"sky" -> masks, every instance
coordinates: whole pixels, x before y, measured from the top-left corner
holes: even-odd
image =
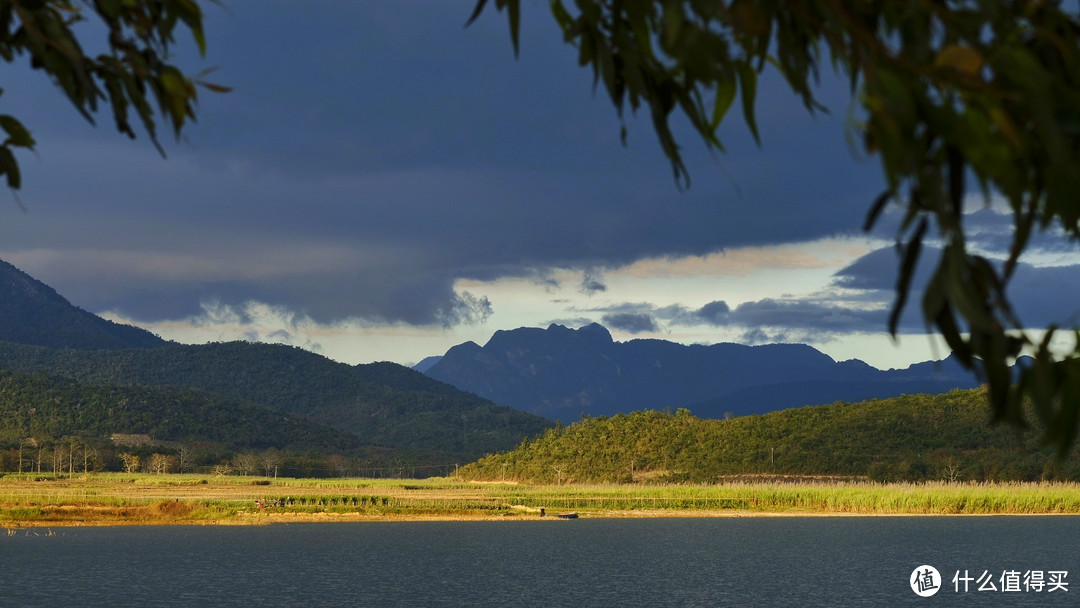
[[[201,93],[197,120],[178,142],[163,136],[164,159],[145,136],[129,141],[104,113],[91,126],[24,57],[5,67],[0,112],[18,116],[38,140],[35,153],[20,155],[24,186],[17,196],[0,193],[0,257],[56,289],[76,306],[186,344],[240,339],[293,344],[351,364],[387,360],[409,365],[468,340],[484,344],[496,330],[600,322],[619,340],[654,337],[688,344],[806,342],[838,360],[857,358],[884,369],[948,355],[911,307],[895,340],[885,331],[898,265],[895,247],[896,210],[889,211],[872,234],[861,230],[867,211],[884,184],[876,158],[866,158],[845,138],[850,95],[842,79],[826,73],[817,94],[830,113],[810,115],[772,71],[763,75],[758,94],[759,147],[735,110],[720,129],[726,152],[711,153],[681,121],[675,127],[693,183],[681,191],[646,117],[628,115],[625,147],[614,108],[562,40],[545,3],[524,3],[520,54],[515,59],[504,15],[489,9],[467,28],[473,0],[320,1],[226,0],[223,6],[204,5],[209,51],[200,59],[189,40],[179,39],[180,64],[192,74],[214,66],[210,80],[234,88],[230,94]],[[1012,288],[1020,316],[1030,326],[1076,321],[1080,298],[1077,249],[1052,233],[1036,240]],[[999,200],[968,200],[972,244],[992,257],[1003,253],[1012,220]]]

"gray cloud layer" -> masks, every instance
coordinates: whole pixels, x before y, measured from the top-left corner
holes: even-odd
[[[712,159],[685,127],[679,129],[694,182],[690,192],[679,194],[646,118],[630,118],[630,146],[622,148],[611,104],[591,93],[591,74],[579,69],[543,5],[527,7],[520,60],[513,59],[503,15],[489,14],[467,30],[461,27],[472,5],[405,0],[391,3],[307,3],[237,0],[225,12],[209,6],[210,63],[222,67],[213,79],[235,87],[234,94],[202,96],[199,123],[163,162],[147,142],[123,142],[103,116],[98,131],[85,125],[34,72],[16,69],[5,84],[5,110],[24,118],[39,140],[40,158],[24,158],[26,212],[0,207],[0,249],[22,267],[91,311],[115,309],[147,322],[196,314],[202,302],[263,301],[321,321],[354,318],[436,325],[475,322],[490,314],[491,302],[452,290],[456,278],[542,277],[546,268],[606,269],[654,255],[700,255],[730,247],[790,242],[858,231],[868,204],[881,187],[876,164],[854,161],[843,139],[845,84],[828,80],[820,94],[834,114],[811,119],[773,73],[760,83],[758,116],[764,147],[759,150],[736,117],[721,134],[730,153]],[[764,301],[727,310],[717,302],[696,311],[611,312],[613,324],[646,332],[650,315],[690,315],[700,322],[789,325],[810,318],[818,329],[838,331],[873,322],[872,313],[845,311],[825,303]],[[853,266],[846,278],[862,290],[879,278]],[[587,272],[580,289],[595,294],[606,287],[600,272]]]
[[[602,314],[602,322],[613,329],[636,333],[660,331],[667,327],[703,325],[741,330],[743,342],[754,343],[797,340],[823,343],[836,335],[883,332],[887,329],[888,317],[895,303],[895,289],[899,260],[895,249],[890,247],[872,251],[836,273],[831,290],[810,297],[786,299],[769,298],[741,303],[734,307],[720,299],[696,308],[678,305],[660,307],[647,303],[624,303],[583,311]],[[1030,328],[1040,328],[1055,324],[1068,327],[1080,324],[1080,265],[1040,266],[1020,263],[1008,288],[1011,300],[1020,319]],[[898,328],[899,333],[924,333],[927,329],[920,312],[922,289],[941,253],[940,248],[926,247]]]

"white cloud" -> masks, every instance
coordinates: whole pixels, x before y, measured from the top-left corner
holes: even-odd
[[[338,361],[355,364],[377,361],[393,361],[408,365],[431,355],[442,354],[451,346],[470,340],[484,342],[491,334],[492,329],[462,326],[449,329],[431,326],[421,327],[402,324],[383,324],[352,320],[333,323],[320,323],[282,307],[251,301],[239,306],[205,301],[200,314],[185,319],[156,322],[139,322],[114,312],[102,313],[103,317],[116,322],[138,325],[166,339],[191,344],[242,340],[293,345],[316,352]]]

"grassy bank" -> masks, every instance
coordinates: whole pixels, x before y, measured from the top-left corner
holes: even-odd
[[[340,479],[334,480],[103,474],[80,478],[10,475],[0,479],[0,527],[76,525],[236,524],[287,521],[345,521],[399,519],[529,519],[571,510],[587,517],[712,516],[849,514],[922,515],[1080,514],[1080,483],[952,484],[945,483],[903,484],[802,480],[783,482],[734,482],[709,485],[537,485],[463,482],[451,479],[405,480]]]

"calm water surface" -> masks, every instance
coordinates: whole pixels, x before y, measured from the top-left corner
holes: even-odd
[[[787,518],[598,520],[522,522],[329,523],[239,527],[154,527],[62,528],[0,537],[0,606],[573,606],[1068,606],[1080,605],[1080,517],[886,517],[838,518]],[[1005,593],[984,591],[955,592],[951,580],[957,569],[977,577],[987,570],[998,589],[1003,571],[1066,570],[1070,591]],[[935,566],[945,578],[941,591],[929,599],[917,596],[908,585],[911,572],[923,563]]]

